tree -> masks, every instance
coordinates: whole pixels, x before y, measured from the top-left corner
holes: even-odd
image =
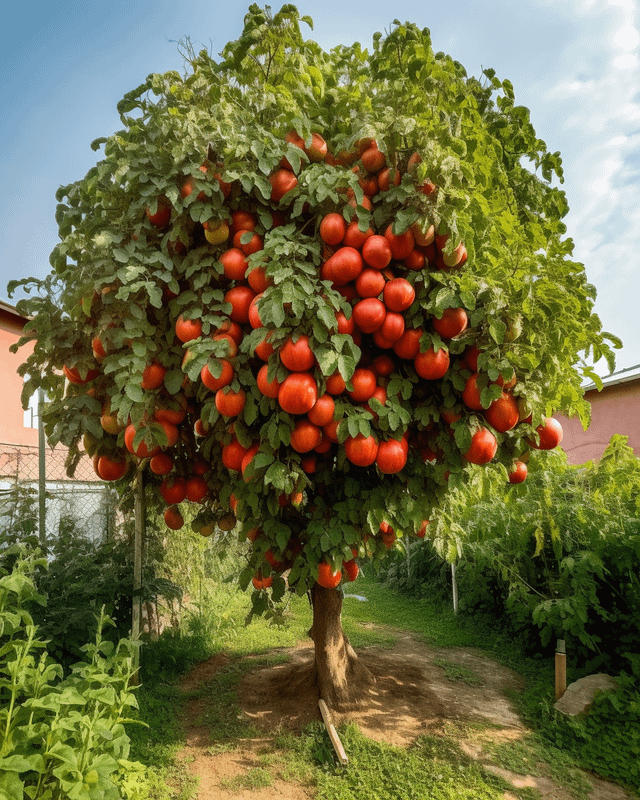
[[[461,64],[431,48],[429,30],[396,21],[387,35],[375,34],[371,53],[354,44],[327,52],[301,35],[300,23],[312,24],[289,4],[276,13],[251,5],[241,37],[225,47],[218,60],[184,42],[187,71],[152,75],[118,104],[124,129],[91,145],[105,155],[83,179],[58,190],[60,241],[51,255],[52,273],[44,280],[23,282],[38,294],[19,306],[34,317],[26,333],[36,337],[25,394],[42,385],[50,399],[44,416],[48,440],[69,445],[71,470],[83,444],[101,477],[129,485],[133,468],[142,469],[159,505],[168,504],[167,523],[177,529],[183,519],[174,506],[186,498],[201,503],[195,527],[218,525],[253,542],[239,583],[254,582],[253,609],[258,613],[290,591],[310,592],[314,607],[315,677],[321,695],[333,706],[351,702],[366,676],[342,631],[340,582],[356,575],[355,557],[366,554],[375,563],[425,527],[449,487],[462,485],[477,466],[491,462],[507,476],[532,447],[549,446],[547,418],[558,408],[589,421],[580,386],[590,357],[613,356],[592,308],[595,294],[565,235],[561,159],[536,137],[527,109],[516,105],[512,85],[486,69],[479,80],[468,76]]]

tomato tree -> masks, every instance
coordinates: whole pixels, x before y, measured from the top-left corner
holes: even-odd
[[[35,297],[21,302],[36,349],[25,364],[27,393],[41,385],[49,395],[44,421],[49,439],[69,446],[71,470],[84,447],[101,478],[129,485],[135,469],[144,471],[149,501],[164,509],[168,527],[180,530],[180,502],[199,503],[196,529],[233,531],[249,542],[239,584],[254,587],[253,610],[259,612],[291,591],[310,594],[314,609],[315,678],[322,696],[333,705],[350,702],[366,676],[341,628],[341,585],[357,576],[357,556],[376,562],[412,536],[422,536],[446,491],[489,463],[519,481],[530,449],[557,445],[560,437],[550,415],[558,409],[589,419],[579,386],[589,359],[612,355],[592,308],[595,294],[565,235],[561,161],[536,136],[526,109],[515,104],[512,86],[487,69],[478,80],[447,55],[433,52],[428,30],[395,21],[388,35],[376,35],[370,53],[356,44],[327,52],[301,35],[299,13],[289,4],[275,14],[251,5],[242,35],[215,58],[186,46],[187,73],[154,74],[118,104],[124,129],[91,145],[105,154],[84,178],[58,190],[60,242],[51,254],[52,273],[43,281],[26,281]]]

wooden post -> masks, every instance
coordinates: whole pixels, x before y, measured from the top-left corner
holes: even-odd
[[[132,639],[135,643],[139,641],[141,626],[141,604],[142,566],[145,531],[145,511],[143,471],[138,467],[134,480],[134,558],[132,612]],[[134,652],[134,675],[131,682],[135,685],[139,682],[138,674],[140,654],[139,645]]]
[[[451,565],[452,588],[453,592],[453,604],[454,614],[457,615],[458,613],[458,591],[456,573],[456,565],[454,561]]]
[[[329,737],[339,760],[342,765],[348,765],[348,758],[337,732],[333,724],[329,709],[324,700],[320,699],[318,702],[319,706]]]
[[[555,657],[555,700],[557,701],[562,697],[566,690],[566,653],[565,640],[558,639],[557,642]]]

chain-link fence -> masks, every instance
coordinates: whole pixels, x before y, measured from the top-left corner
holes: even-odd
[[[61,530],[72,526],[79,535],[98,541],[114,535],[116,499],[113,488],[98,479],[88,458],[80,460],[73,479],[67,476],[65,468],[66,450],[62,447],[54,448],[0,443],[0,531],[11,530],[32,533],[48,540],[57,536]]]

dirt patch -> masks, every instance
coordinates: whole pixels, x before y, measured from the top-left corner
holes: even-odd
[[[360,708],[347,714],[334,714],[335,722],[354,721],[369,738],[398,746],[408,746],[422,733],[442,734],[448,724],[467,721],[489,723],[494,740],[514,740],[525,735],[526,731],[505,693],[522,690],[524,682],[519,675],[472,648],[431,648],[419,642],[403,631],[393,649],[365,648],[359,651],[359,656],[377,680],[367,691]],[[198,800],[259,800],[276,796],[281,800],[305,800],[312,797],[310,791],[292,781],[275,780],[268,787],[260,788],[261,771],[273,751],[269,744],[271,737],[280,730],[298,730],[319,717],[316,694],[309,683],[313,645],[302,644],[287,651],[291,661],[274,666],[259,667],[245,675],[240,686],[240,700],[243,713],[265,736],[245,741],[231,752],[212,752],[205,730],[197,722],[200,711],[198,696],[189,701],[185,722],[187,745],[181,756],[192,773],[200,777]],[[550,780],[539,776],[519,775],[492,765],[482,744],[472,737],[460,743],[467,754],[480,761],[514,787],[514,794],[504,793],[505,800],[511,800],[522,787],[536,789],[545,800],[568,800],[569,794]],[[181,687],[191,692],[207,682],[225,662],[224,656],[216,656],[198,667],[187,676]],[[589,800],[624,800],[629,797],[620,787],[590,776],[593,787]],[[251,788],[241,785],[251,780],[255,783]]]

